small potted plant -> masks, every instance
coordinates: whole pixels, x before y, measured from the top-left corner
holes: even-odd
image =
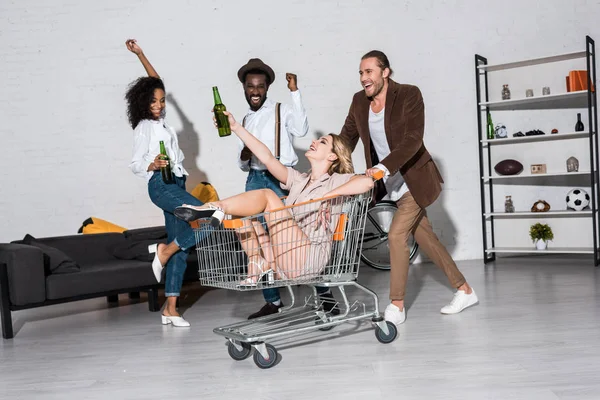
[[[530,236],[532,240],[535,244],[538,250],[545,250],[547,247],[547,243],[549,240],[553,240],[554,236],[552,230],[549,225],[545,224],[537,223],[530,226]]]

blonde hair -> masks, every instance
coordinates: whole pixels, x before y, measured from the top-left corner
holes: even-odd
[[[345,174],[349,174],[354,173],[354,169],[352,161],[352,155],[349,144],[345,138],[339,135],[332,133],[328,135],[332,138],[332,151],[337,157],[337,158],[328,169],[328,173],[331,175],[334,173]]]

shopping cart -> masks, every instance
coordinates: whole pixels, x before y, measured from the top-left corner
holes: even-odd
[[[291,298],[291,305],[280,309],[279,313],[215,328],[213,332],[228,339],[228,354],[235,360],[243,360],[249,357],[254,347],[254,363],[262,369],[272,367],[277,362],[277,349],[267,341],[298,335],[317,330],[328,330],[344,322],[370,319],[375,327],[375,337],[382,343],[390,343],[396,338],[397,330],[395,324],[385,321],[378,307],[378,295],[357,282],[367,210],[372,197],[371,190],[363,194],[319,199],[286,207],[246,218],[226,219],[208,236],[200,235],[201,227],[196,230],[200,282],[204,285],[238,291],[255,290],[274,287],[287,287]],[[337,288],[341,294],[340,300],[334,304],[326,304],[317,294],[315,285]],[[297,306],[292,286],[307,285],[312,288],[312,294],[307,296],[302,304]],[[358,300],[351,301],[344,288],[354,287],[367,296],[368,301]]]

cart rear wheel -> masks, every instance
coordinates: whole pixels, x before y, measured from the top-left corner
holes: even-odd
[[[274,346],[270,344],[265,344],[269,358],[270,359],[265,359],[259,351],[255,351],[253,356],[255,364],[262,369],[267,369],[272,367],[276,363],[277,359],[277,352]]]
[[[334,325],[332,325],[328,326],[319,328],[320,331],[328,331],[334,328]],[[316,326],[317,325],[321,325],[325,323],[322,319],[317,317],[315,321]]]
[[[244,342],[243,342],[239,344],[243,347],[241,351],[237,349],[235,345],[231,342],[229,342],[228,345],[228,352],[232,359],[239,361],[246,359],[250,354],[251,352],[251,348],[249,344]]]
[[[385,344],[392,343],[390,342],[394,341],[397,336],[397,330],[396,325],[386,320],[386,324],[388,328],[389,332],[387,335],[384,332],[378,325],[375,330],[375,335],[378,341]]]

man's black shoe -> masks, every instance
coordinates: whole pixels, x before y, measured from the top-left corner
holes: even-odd
[[[338,315],[340,314],[340,310],[337,304],[337,302],[333,296],[333,295],[329,290],[329,292],[318,295],[321,301],[323,309],[326,313],[331,313],[331,315]]]
[[[258,312],[251,314],[248,318],[248,319],[252,319],[268,315],[277,313],[280,308],[284,306],[282,302],[280,302],[280,305],[276,305],[272,303],[266,303]]]

